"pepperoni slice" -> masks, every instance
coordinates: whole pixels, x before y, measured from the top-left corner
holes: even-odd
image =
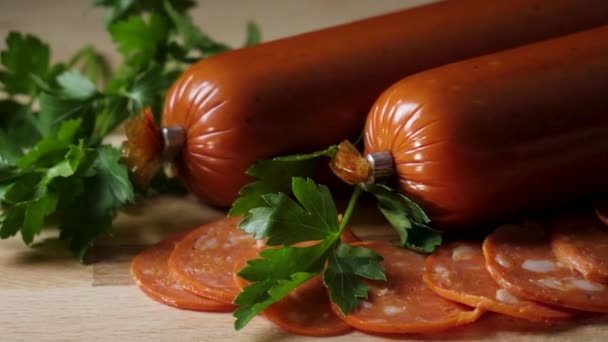
[[[606,225],[608,225],[608,200],[603,200],[599,201],[595,201],[595,210],[597,215],[601,222],[602,222]]]
[[[185,289],[199,295],[225,303],[232,303],[239,292],[239,288],[235,285],[233,273],[236,262],[241,259],[255,256],[260,248],[258,243],[248,234],[238,229],[237,225],[241,218],[223,218],[195,229],[177,244],[169,259],[169,267],[180,283]]]
[[[608,286],[585,279],[580,275],[558,261],[552,251],[548,235],[541,225],[531,224],[524,227],[515,225],[503,225],[497,229],[484,240],[483,249],[487,269],[495,280],[503,287],[516,296],[553,305],[593,312],[608,312]]]
[[[481,306],[491,311],[532,321],[547,321],[565,319],[572,317],[574,312],[551,307],[532,301],[522,299],[512,295],[503,288],[501,288],[485,269],[485,262],[480,243],[470,242],[454,242],[443,245],[428,258],[425,266],[424,281],[434,292],[445,298],[464,304],[475,307]]]
[[[448,300],[436,294],[427,287],[422,278],[424,270],[425,256],[412,251],[395,247],[386,242],[374,241],[365,241],[354,245],[370,248],[384,257],[382,264],[388,281],[378,281],[364,280],[369,290],[368,299],[361,301],[359,306],[348,315],[344,317],[336,306],[332,305],[333,310],[349,324],[357,329],[368,332],[389,333],[431,333],[462,325],[476,321],[484,312],[483,308],[472,309],[463,305]]]
[[[608,228],[599,221],[594,213],[585,212],[558,218],[551,221],[551,242],[553,250],[558,260],[579,272],[587,279],[601,283],[608,284]]]
[[[228,312],[233,310],[235,306],[230,304],[222,303],[209,299],[197,296],[183,289],[169,271],[167,262],[170,255],[173,250],[176,242],[185,237],[188,232],[183,232],[169,237],[154,245],[144,250],[134,258],[131,264],[131,272],[137,285],[140,287],[143,292],[153,299],[164,304],[183,309],[202,311],[209,311]]]

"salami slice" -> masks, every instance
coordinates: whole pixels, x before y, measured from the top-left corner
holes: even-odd
[[[608,225],[608,200],[603,200],[599,201],[595,201],[595,210],[597,215],[601,222],[602,222],[606,225]]]
[[[551,220],[551,244],[555,255],[560,262],[569,266],[580,273],[587,279],[601,283],[608,284],[608,228],[598,220],[594,212],[580,212],[566,216],[561,216],[554,220]]]
[[[485,267],[485,262],[480,243],[470,242],[454,242],[443,245],[428,258],[425,265],[424,282],[436,293],[445,298],[474,307],[482,306],[488,310],[532,321],[544,321],[561,320],[570,318],[575,314],[571,311],[555,308],[532,301],[519,298],[511,294],[497,284],[487,271]]]
[[[207,311],[228,312],[234,310],[235,306],[230,304],[222,303],[209,299],[197,296],[187,291],[180,285],[169,271],[168,266],[168,259],[177,241],[185,237],[188,232],[184,232],[169,237],[154,245],[144,250],[134,258],[131,264],[131,272],[137,285],[140,287],[143,292],[153,299],[164,304],[183,309],[202,311]]]
[[[552,251],[548,235],[540,224],[529,224],[524,227],[516,225],[503,225],[497,229],[484,240],[483,249],[487,269],[495,280],[503,287],[516,296],[553,305],[593,312],[608,312],[608,286],[585,279],[580,275],[558,261]]]
[[[225,303],[232,303],[236,296],[240,292],[234,281],[233,271],[238,260],[255,256],[261,245],[248,234],[238,229],[237,225],[241,218],[223,218],[195,229],[177,244],[169,259],[169,268],[183,287],[195,294],[216,300]]]
[[[336,306],[332,305],[333,310],[350,325],[362,331],[384,333],[432,333],[473,322],[483,314],[485,309],[477,307],[473,309],[446,299],[436,294],[427,287],[422,278],[424,270],[425,256],[412,251],[395,247],[386,242],[372,241],[353,244],[372,249],[384,257],[382,264],[388,281],[378,281],[364,280],[369,289],[368,298],[361,301],[359,306],[348,315],[344,317]]]

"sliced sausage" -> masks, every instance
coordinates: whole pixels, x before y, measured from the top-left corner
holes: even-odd
[[[474,307],[480,306],[499,313],[532,321],[544,321],[561,320],[573,317],[574,312],[545,305],[532,301],[523,299],[513,295],[499,285],[490,275],[486,269],[485,261],[481,247],[481,243],[471,242],[454,242],[443,245],[428,258],[425,265],[424,282],[436,293],[445,298]]]
[[[479,307],[473,309],[455,302],[445,299],[431,291],[422,279],[424,270],[425,256],[412,251],[395,247],[389,243],[376,241],[365,241],[355,245],[372,249],[384,258],[382,265],[385,269],[387,281],[379,281],[363,280],[369,289],[368,298],[361,301],[358,307],[345,317],[336,306],[332,305],[334,310],[345,322],[362,331],[384,333],[431,333],[474,322],[484,313],[485,309]]]
[[[230,304],[220,302],[210,299],[200,297],[186,290],[177,282],[175,277],[169,272],[168,265],[168,260],[170,255],[174,249],[176,243],[186,236],[189,232],[183,232],[169,237],[150,247],[144,250],[134,258],[131,264],[131,271],[136,283],[141,289],[146,294],[153,299],[164,304],[183,309],[202,311],[209,311],[228,312],[234,310],[235,306]]]
[[[540,224],[531,223],[524,226],[510,224],[501,226],[492,233],[484,240],[483,249],[487,269],[495,280],[504,288],[516,296],[553,305],[593,312],[608,312],[608,289],[607,285],[584,279],[581,275],[559,262],[553,253],[548,234]]]
[[[237,225],[242,218],[222,218],[222,219],[206,224],[190,232],[185,238],[178,242],[169,259],[169,268],[183,287],[193,293],[225,303],[232,303],[239,291],[234,282],[233,272],[235,268],[234,264],[240,259],[254,257],[258,252],[261,245],[248,234],[238,229]]]
[[[587,279],[601,283],[608,284],[608,227],[598,220],[597,215],[591,211],[583,211],[565,215],[561,215],[556,218],[551,220],[550,226],[551,230],[551,244],[554,254],[560,262],[571,267],[580,273]]]

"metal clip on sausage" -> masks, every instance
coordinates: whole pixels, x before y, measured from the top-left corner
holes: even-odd
[[[370,172],[366,181],[365,184],[373,184],[378,181],[387,179],[391,177],[394,173],[394,166],[393,159],[390,152],[385,151],[381,152],[377,152],[368,154],[365,158],[370,168]]]
[[[186,141],[186,137],[184,128],[180,126],[172,126],[168,127],[162,127],[161,132],[163,144],[163,148],[161,158],[164,172],[168,178],[176,177],[176,169],[174,163],[175,158],[179,155]]]

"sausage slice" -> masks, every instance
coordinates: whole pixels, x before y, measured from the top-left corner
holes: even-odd
[[[169,268],[184,288],[198,295],[217,300],[224,303],[231,304],[239,292],[239,288],[235,285],[233,273],[235,262],[245,257],[253,257],[258,253],[259,245],[250,235],[238,229],[237,225],[241,218],[223,218],[195,229],[177,244],[169,259]]]
[[[183,309],[202,311],[212,311],[227,312],[232,311],[235,307],[234,305],[223,303],[210,299],[200,297],[187,291],[178,283],[173,275],[169,271],[167,261],[177,242],[186,236],[190,232],[183,232],[171,236],[144,250],[134,258],[131,264],[131,272],[136,283],[145,294],[157,301],[167,305]]]
[[[495,280],[503,287],[516,296],[553,305],[593,312],[608,312],[608,286],[600,283],[585,279],[579,274],[557,260],[552,250],[548,234],[540,224],[530,224],[523,226],[509,224],[501,226],[486,238],[483,244],[483,252],[485,257],[487,269]]]
[[[425,267],[424,279],[426,283],[434,292],[443,297],[460,303],[474,307],[480,306],[495,312],[532,321],[550,321],[567,319],[575,314],[571,311],[552,307],[514,296],[496,282],[487,271],[480,243],[472,242],[453,242],[442,246],[428,258]]]
[[[354,244],[372,249],[384,257],[382,264],[388,281],[372,281],[364,280],[369,289],[368,299],[361,301],[359,307],[346,316],[342,315],[337,307],[332,305],[333,310],[350,325],[362,331],[384,333],[431,333],[466,324],[476,321],[486,310],[480,307],[473,309],[439,296],[429,289],[422,279],[424,270],[425,256],[412,251],[395,247],[386,242],[369,241]]]
[[[592,212],[581,212],[568,215],[562,215],[551,222],[551,244],[557,259],[580,273],[587,279],[601,283],[608,284],[608,227],[598,220],[597,216]]]

